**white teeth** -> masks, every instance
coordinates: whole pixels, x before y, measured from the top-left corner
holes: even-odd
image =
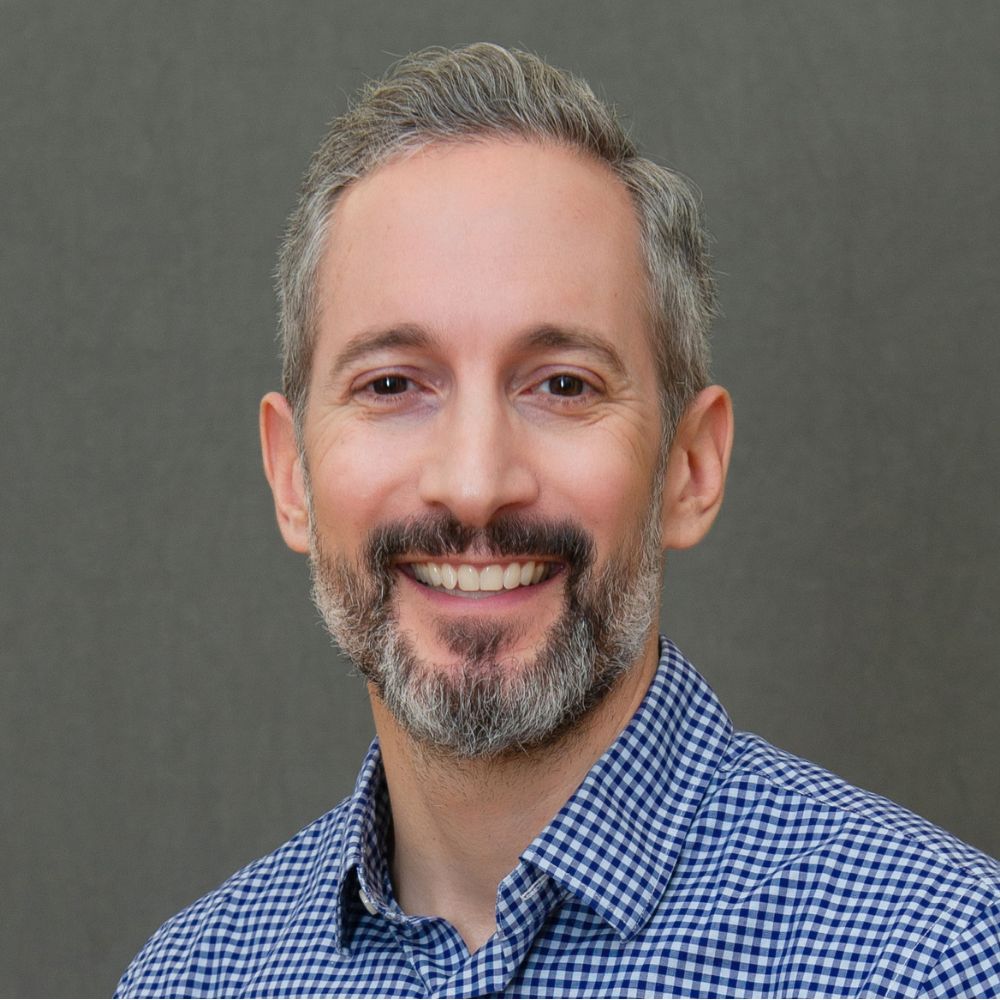
[[[469,564],[461,564],[457,567],[448,563],[411,563],[410,568],[415,579],[428,586],[450,590],[458,589],[465,592],[512,590],[521,587],[539,583],[545,577],[548,564],[542,561],[531,560],[521,563],[511,563],[505,566],[492,564],[481,569]]]

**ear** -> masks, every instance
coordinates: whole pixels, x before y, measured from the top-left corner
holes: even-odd
[[[308,509],[301,456],[296,442],[292,410],[285,397],[276,392],[270,392],[262,399],[260,407],[260,430],[264,469],[273,494],[278,525],[285,542],[295,552],[308,553],[310,545]]]
[[[688,407],[681,419],[670,449],[664,483],[662,522],[662,544],[664,549],[685,549],[697,544],[709,531],[721,506],[733,437],[733,415],[731,399],[728,392],[720,386],[710,386],[699,393]]]

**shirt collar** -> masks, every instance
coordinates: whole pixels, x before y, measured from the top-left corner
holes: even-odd
[[[710,687],[670,641],[661,637],[659,667],[644,699],[627,727],[588,773],[582,784],[550,823],[520,857],[591,907],[623,937],[630,937],[647,922],[668,883],[693,820],[732,737],[732,724]],[[361,906],[360,892],[367,897],[369,908],[392,907],[387,858],[391,819],[378,739],[374,740],[365,758],[344,818],[335,931],[336,947],[344,947]]]
[[[580,787],[522,857],[587,904],[626,938],[646,924],[667,886],[699,806],[709,788],[732,737],[732,723],[709,686],[669,640],[661,637],[659,666],[645,698],[628,725],[589,772]]]
[[[391,815],[379,743],[377,738],[372,741],[366,754],[343,820],[344,835],[341,841],[340,861],[334,933],[336,946],[341,949],[348,944],[350,931],[362,907],[384,908],[388,903],[386,891],[389,883],[388,864],[388,844],[391,833]],[[362,893],[367,902],[362,904]]]

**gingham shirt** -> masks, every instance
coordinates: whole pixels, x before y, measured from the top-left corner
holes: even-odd
[[[131,965],[119,985],[119,996],[637,997],[996,996],[1000,993],[1000,865],[901,808],[766,744],[754,735],[736,733],[708,685],[665,639],[656,678],[635,717],[497,889],[496,934],[472,956],[453,927],[441,918],[405,916],[393,898],[386,857],[390,817],[378,744],[371,745],[352,797],[164,925]]]

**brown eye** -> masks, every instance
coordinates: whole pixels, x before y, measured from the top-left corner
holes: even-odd
[[[394,375],[387,375],[380,377],[371,383],[371,388],[374,393],[378,395],[394,395],[403,393],[409,388],[410,380],[404,376]]]
[[[553,395],[568,397],[577,396],[581,395],[584,391],[586,386],[582,379],[573,375],[561,374],[552,377],[545,381],[549,387],[549,392]]]

